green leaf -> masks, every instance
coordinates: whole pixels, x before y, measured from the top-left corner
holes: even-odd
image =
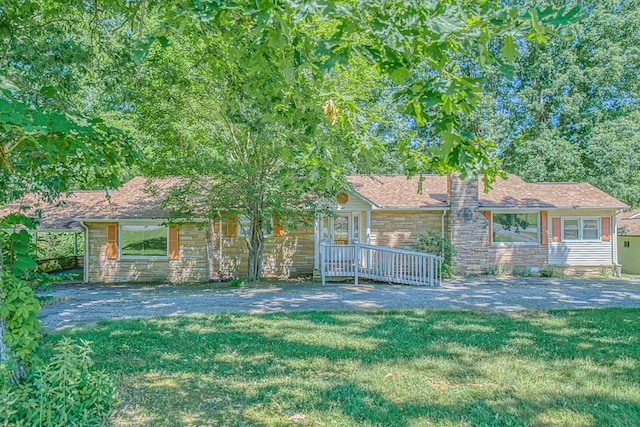
[[[410,72],[404,67],[399,67],[394,69],[391,73],[389,77],[394,83],[401,83],[410,77]]]
[[[507,36],[504,41],[503,46],[501,50],[501,55],[504,59],[510,63],[512,63],[516,58],[520,56],[519,52],[512,36]]]

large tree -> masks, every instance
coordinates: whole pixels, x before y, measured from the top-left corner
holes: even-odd
[[[640,31],[640,2],[636,0],[589,0],[581,2],[581,18],[565,27],[571,38],[550,38],[547,43],[540,44],[527,40],[518,41],[518,52],[522,55],[514,62],[513,79],[507,80],[497,73],[488,73],[485,83],[487,102],[476,120],[483,133],[499,142],[505,169],[531,181],[587,181],[634,206],[640,205],[640,127],[638,120],[640,112],[640,51],[637,44],[637,35]],[[519,3],[519,8],[557,6],[563,2],[537,0]]]
[[[22,198],[27,192],[49,202],[81,183],[114,187],[118,185],[122,165],[132,159],[132,152],[121,132],[109,124],[92,103],[97,66],[93,62],[100,57],[98,45],[100,26],[95,19],[99,10],[80,1],[60,2],[3,2],[0,12],[0,38],[4,47],[0,55],[0,188],[0,204]],[[25,215],[12,215],[0,221],[0,362],[13,365],[12,381],[25,372],[20,360],[26,358],[34,348],[38,328],[36,316],[38,304],[31,288],[35,263],[29,235],[25,229],[36,227]]]
[[[131,117],[145,143],[147,158],[143,171],[150,176],[182,176],[185,184],[174,191],[168,201],[180,217],[203,217],[213,220],[223,217],[238,222],[246,240],[249,257],[247,276],[252,280],[260,279],[265,235],[273,230],[274,225],[281,226],[309,218],[313,211],[308,209],[311,198],[334,190],[346,165],[355,163],[359,154],[369,159],[371,147],[365,147],[346,132],[337,132],[351,127],[338,125],[339,116],[330,94],[336,87],[328,87],[331,81],[339,84],[340,71],[331,79],[318,80],[317,70],[303,66],[296,56],[298,50],[308,50],[301,35],[282,31],[257,31],[233,10],[217,17],[214,26],[198,23],[178,34],[168,35],[163,45],[150,49],[140,68],[131,92],[138,101],[132,103]],[[150,26],[158,21],[149,9]],[[269,42],[261,42],[266,35]],[[216,237],[209,233],[210,241]]]

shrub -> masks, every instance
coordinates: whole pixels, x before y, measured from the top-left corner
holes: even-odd
[[[505,265],[501,264],[492,264],[488,269],[486,274],[490,276],[500,276],[506,273],[506,269]]]
[[[446,237],[442,237],[439,233],[432,229],[426,229],[425,233],[420,234],[415,241],[409,248],[414,251],[437,255],[443,257],[442,268],[442,273],[443,277],[449,277],[453,266],[453,258],[455,254],[455,248]]]
[[[0,420],[1,425],[29,426],[60,426],[65,425],[94,426],[103,425],[111,412],[115,401],[114,397],[115,387],[114,383],[108,375],[91,369],[92,362],[90,356],[91,350],[87,341],[76,344],[70,339],[65,337],[54,347],[54,355],[47,365],[34,365],[30,376],[18,385],[7,382],[9,373],[6,367],[0,367],[0,413],[5,418]]]
[[[554,277],[556,274],[555,269],[551,267],[544,267],[546,268],[542,268],[539,273],[541,277]]]
[[[533,274],[532,273],[530,268],[523,268],[513,267],[511,273],[512,276],[519,277],[529,277]]]

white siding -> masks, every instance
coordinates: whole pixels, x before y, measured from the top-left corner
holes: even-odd
[[[549,245],[549,264],[554,265],[587,265],[591,266],[598,265],[612,265],[612,247],[611,242],[581,241],[566,241],[562,242],[554,242]]]
[[[337,210],[352,211],[365,211],[370,209],[371,205],[359,196],[350,192],[346,194],[348,194],[349,198],[348,202],[343,205],[337,205]]]
[[[601,265],[609,266],[613,264],[613,247],[615,240],[614,234],[615,232],[613,219],[611,223],[611,229],[612,237],[611,241],[570,241],[552,242],[552,218],[563,217],[579,218],[612,217],[615,212],[611,210],[603,210],[575,209],[573,210],[550,210],[548,215],[549,245],[549,264],[554,265],[596,266]]]

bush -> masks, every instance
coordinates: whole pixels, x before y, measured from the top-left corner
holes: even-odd
[[[544,267],[546,268],[542,268],[539,273],[541,277],[554,277],[556,274],[555,270],[551,267]]]
[[[506,270],[506,269],[505,265],[501,264],[492,264],[488,269],[486,273],[487,275],[492,276],[501,276],[505,274]]]
[[[16,386],[7,381],[9,373],[5,366],[0,366],[0,418],[0,424],[16,426],[60,426],[64,425],[93,426],[103,425],[110,414],[114,405],[115,384],[108,375],[91,369],[92,362],[90,356],[91,350],[87,341],[76,344],[69,338],[63,338],[54,349],[54,355],[48,365],[33,365],[31,376]]]
[[[443,277],[449,277],[453,266],[453,258],[455,254],[455,248],[449,241],[447,238],[443,237],[439,233],[432,229],[427,229],[424,233],[419,235],[414,243],[410,247],[411,250],[419,252],[437,255],[443,257],[442,268],[442,273]]]
[[[512,276],[519,277],[529,277],[533,274],[532,273],[531,269],[526,267],[524,268],[513,267],[511,273]]]

